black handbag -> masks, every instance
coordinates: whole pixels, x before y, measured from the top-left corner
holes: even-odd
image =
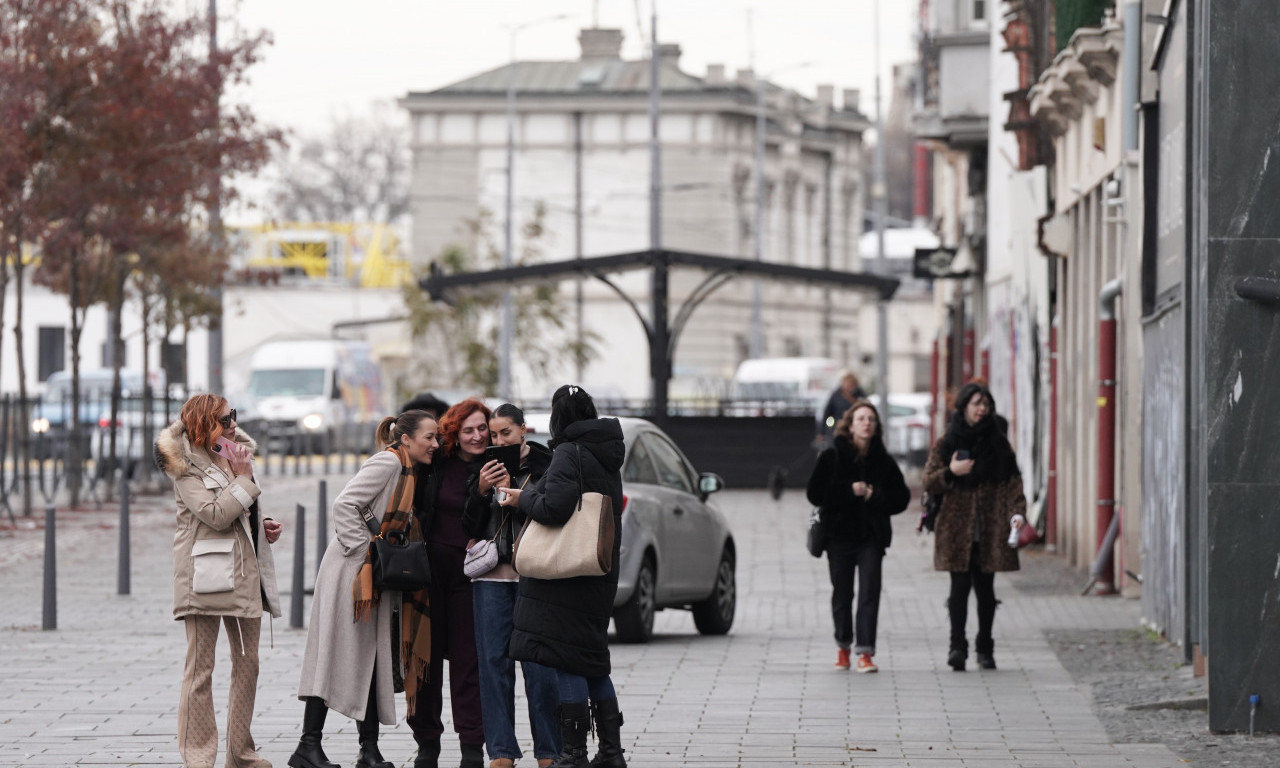
[[[821,558],[826,547],[826,524],[822,517],[820,506],[815,506],[810,513],[806,544],[809,553],[816,558]]]
[[[942,496],[937,494],[931,494],[923,490],[921,501],[923,509],[921,522],[921,526],[931,532],[935,530],[936,522],[941,506]]]
[[[409,526],[405,531],[390,531],[385,537],[381,534],[379,526],[369,509],[365,506],[361,513],[373,537],[370,545],[373,586],[380,591],[391,591],[414,592],[426,588],[432,582],[425,541],[409,541],[408,532],[414,522],[410,515]]]

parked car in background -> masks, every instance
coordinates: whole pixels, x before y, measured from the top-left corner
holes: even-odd
[[[668,608],[690,609],[696,627],[701,634],[722,635],[730,631],[736,611],[736,547],[726,517],[708,498],[724,486],[719,475],[698,472],[663,430],[644,419],[620,417],[626,451],[622,472],[624,494],[618,586],[613,615],[618,640],[625,643],[646,642],[652,634],[655,612]],[[526,414],[529,440],[545,443],[549,438],[549,414]]]
[[[99,477],[107,475],[115,466],[119,466],[128,477],[134,477],[141,463],[152,461],[152,447],[159,432],[177,418],[184,403],[179,400],[150,399],[150,418],[144,420],[144,403],[141,397],[131,397],[120,400],[113,429],[109,401],[100,413],[93,429],[89,452],[95,463]],[[111,434],[113,430],[116,438],[115,454],[116,464],[111,464]]]
[[[64,454],[71,430],[72,418],[72,371],[65,370],[52,373],[45,382],[44,391],[32,407],[30,414],[34,457],[45,458],[57,454]],[[93,434],[103,410],[109,410],[114,372],[111,368],[81,369],[79,379],[79,420],[81,427],[80,457],[89,457],[93,440]],[[121,369],[121,393],[123,398],[138,397],[143,393],[143,375],[139,370]],[[152,371],[147,377],[152,393],[164,393],[164,375],[162,371]]]
[[[743,416],[777,415],[796,410],[808,413],[815,405],[821,410],[833,390],[838,385],[839,369],[835,361],[827,358],[761,358],[745,360],[739,365],[731,385],[731,403],[728,408],[728,415]]]
[[[875,403],[883,418],[886,448],[893,457],[910,467],[923,467],[927,460],[931,446],[929,441],[931,396],[928,392],[890,394],[887,414],[880,404],[878,395],[872,395],[869,399]]]

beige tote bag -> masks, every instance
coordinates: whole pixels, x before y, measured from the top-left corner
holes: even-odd
[[[519,575],[540,579],[561,579],[582,576],[603,576],[611,571],[615,530],[611,497],[595,492],[581,492],[582,472],[580,448],[575,444],[578,454],[578,462],[580,494],[577,507],[567,522],[561,526],[545,525],[528,518],[514,544],[513,564]]]

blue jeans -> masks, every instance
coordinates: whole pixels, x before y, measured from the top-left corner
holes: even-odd
[[[560,701],[566,703],[585,703],[589,699],[596,702],[616,698],[616,693],[609,675],[589,678],[562,671],[557,671],[559,694]]]
[[[476,581],[473,585],[473,603],[484,735],[490,759],[506,758],[518,760],[522,755],[515,732],[515,662],[506,653],[513,627],[513,614],[518,591],[518,582]],[[531,662],[521,662],[536,759],[555,758],[561,750],[560,731],[554,715],[559,700],[556,670]]]

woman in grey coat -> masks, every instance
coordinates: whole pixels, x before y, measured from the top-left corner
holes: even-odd
[[[298,697],[306,703],[301,740],[287,763],[295,768],[335,768],[321,749],[322,731],[328,708],[357,720],[360,750],[356,768],[393,768],[392,763],[383,760],[377,746],[379,722],[394,726],[395,720],[392,633],[392,613],[401,605],[401,592],[380,595],[372,588],[366,559],[372,536],[361,511],[365,509],[381,520],[383,533],[413,519],[411,509],[395,509],[392,505],[411,503],[416,468],[429,464],[438,445],[436,421],[426,411],[410,410],[396,418],[386,417],[378,427],[377,440],[387,448],[368,459],[335,500],[332,508],[335,530],[317,573],[309,631],[303,661]],[[415,610],[418,592],[404,595],[401,641],[410,678],[425,673],[430,651],[415,653],[419,645],[429,643],[429,626],[423,600],[422,610]],[[410,540],[421,540],[421,533],[411,527],[408,532]]]

